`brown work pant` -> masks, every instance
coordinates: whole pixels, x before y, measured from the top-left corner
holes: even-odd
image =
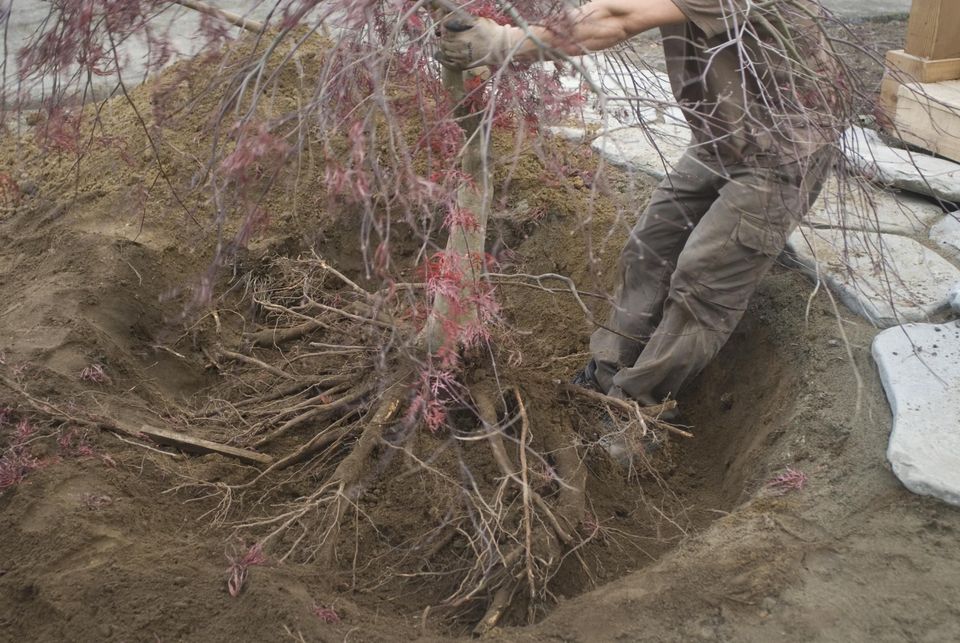
[[[617,393],[615,386],[628,396],[645,403],[654,403],[675,395],[713,359],[735,329],[759,283],[783,249],[787,238],[818,196],[834,155],[826,149],[809,158],[777,167],[718,166],[689,150],[654,192],[648,206],[633,229],[620,258],[620,274],[607,327],[596,330],[590,341],[595,379],[604,391]]]

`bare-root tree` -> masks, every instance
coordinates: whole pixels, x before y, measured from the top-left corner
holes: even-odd
[[[317,561],[324,570],[369,565],[357,557],[357,523],[379,534],[364,510],[371,491],[417,488],[416,497],[402,498],[423,524],[414,539],[389,546],[380,562],[405,578],[443,579],[444,607],[472,614],[479,632],[495,627],[511,608],[534,620],[550,598],[550,580],[566,560],[590,567],[578,552],[598,533],[587,488],[613,452],[624,466],[619,475],[657,475],[649,448],[690,434],[659,420],[672,401],[647,409],[552,379],[523,363],[523,347],[501,310],[500,291],[535,292],[566,300],[599,325],[597,284],[577,284],[565,274],[524,274],[511,264],[509,248],[485,246],[491,226],[520,238],[545,215],[543,205],[511,202],[515,184],[539,181],[586,224],[602,206],[628,221],[639,207],[612,188],[615,171],[594,158],[585,171],[580,150],[548,134],[550,126],[582,122],[584,110],[602,115],[597,137],[624,124],[640,127],[659,145],[663,120],[684,112],[664,96],[661,76],[627,43],[599,59],[564,58],[545,64],[512,64],[466,73],[444,69],[433,59],[439,22],[452,10],[527,26],[544,23],[560,33],[569,28],[566,3],[560,1],[439,3],[415,0],[282,0],[256,7],[257,16],[229,14],[196,0],[54,0],[49,15],[18,56],[15,75],[4,63],[4,106],[32,110],[36,143],[79,167],[91,156],[139,154],[111,136],[103,111],[121,100],[140,126],[157,185],[186,216],[206,226],[210,268],[182,293],[182,321],[200,324],[210,361],[231,376],[183,421],[234,443],[277,455],[274,463],[240,483],[194,481],[216,501],[212,516],[254,538],[277,560]],[[804,0],[757,3],[726,46],[739,49],[745,88],[762,108],[742,114],[750,130],[770,137],[809,136],[790,162],[805,162],[813,148],[842,146],[836,135],[855,114],[853,99],[864,99],[838,50],[856,45]],[[146,71],[153,75],[170,62],[170,40],[155,18],[178,7],[197,10],[206,45],[196,64],[178,63],[138,90],[128,84],[126,43],[138,38],[150,45]],[[251,265],[245,249],[271,226],[297,223],[305,243]],[[200,112],[201,149],[185,149],[176,134],[177,123]],[[822,26],[821,38],[799,39],[791,26],[808,19]],[[359,258],[351,266],[339,265],[329,249],[340,244]],[[17,185],[0,177],[2,205],[17,199]],[[243,310],[244,331],[232,334],[226,310]],[[786,75],[761,79],[751,67],[760,61]],[[230,24],[248,32],[233,41]],[[297,217],[273,221],[292,208]]]

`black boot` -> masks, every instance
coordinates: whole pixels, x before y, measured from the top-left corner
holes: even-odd
[[[595,377],[596,365],[592,358],[583,368],[576,372],[571,381],[572,384],[597,392],[603,392]]]

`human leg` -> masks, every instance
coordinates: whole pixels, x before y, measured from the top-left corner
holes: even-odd
[[[722,188],[719,196],[693,231],[678,258],[659,325],[633,365],[619,370],[612,383],[632,398],[651,403],[676,395],[681,386],[695,376],[715,357],[741,318],[757,286],[784,247],[787,238],[818,195],[833,155],[824,151],[805,162],[777,168],[738,168],[733,170],[730,179]]]
[[[620,369],[633,364],[660,320],[663,303],[669,289],[670,277],[676,266],[677,259],[692,230],[708,210],[718,195],[723,182],[716,172],[689,151],[655,190],[648,206],[635,225],[620,256],[618,278],[612,307],[606,326],[595,331],[591,338],[590,347],[593,357],[587,379],[594,379],[603,391],[610,390],[613,378]]]

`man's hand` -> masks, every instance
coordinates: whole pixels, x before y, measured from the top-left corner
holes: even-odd
[[[484,65],[501,65],[509,59],[531,62],[563,55],[576,56],[613,47],[635,35],[652,28],[687,22],[686,17],[674,0],[593,0],[568,13],[569,28],[559,31],[536,25],[530,27],[530,34],[516,26],[502,26],[489,19],[470,17],[461,10],[453,13],[443,22],[438,60],[446,66],[458,69],[467,69]],[[448,0],[438,0],[443,5],[449,4]]]
[[[515,27],[501,25],[487,18],[470,18],[450,17],[443,24],[437,59],[446,66],[463,70],[485,65],[501,65],[506,61],[510,54],[524,37],[524,31]]]

